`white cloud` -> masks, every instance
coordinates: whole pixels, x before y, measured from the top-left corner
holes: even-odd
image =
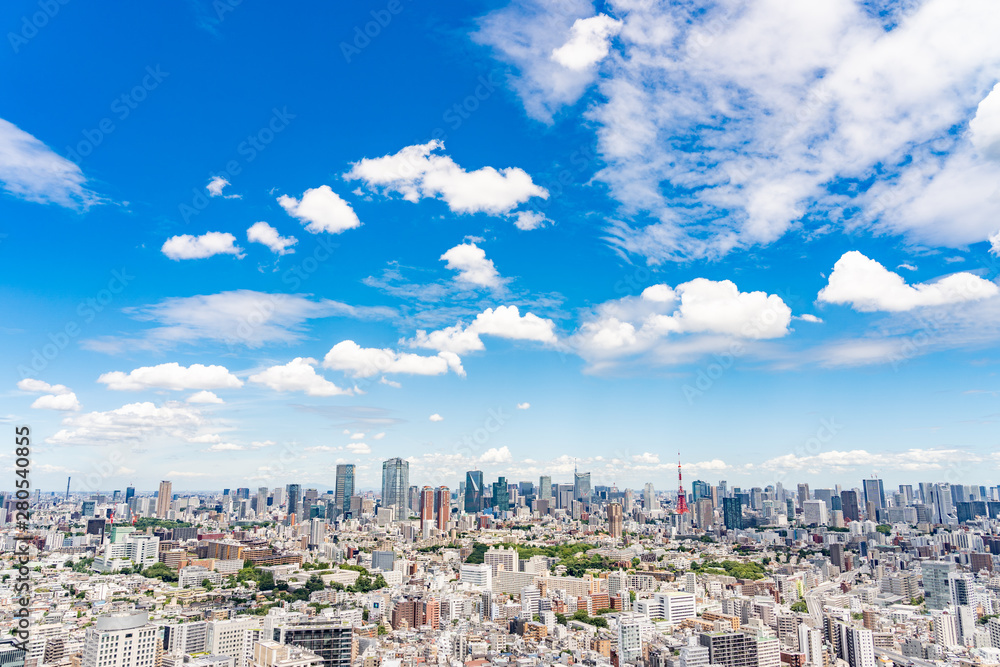
[[[429,420],[433,422],[439,422],[444,420],[444,418],[439,414],[435,413],[429,416]]]
[[[273,390],[281,392],[290,391],[302,391],[308,395],[320,397],[325,396],[350,395],[354,392],[349,389],[342,389],[316,373],[315,367],[318,363],[316,359],[298,357],[284,365],[273,366],[261,372],[250,376],[249,381],[256,384],[262,384]]]
[[[71,445],[103,445],[120,442],[137,442],[159,435],[190,440],[198,436],[198,432],[206,426],[206,421],[196,408],[180,403],[170,401],[159,407],[149,401],[125,405],[113,410],[92,412],[64,418],[64,427],[47,439],[47,443]]]
[[[159,350],[181,343],[192,344],[208,341],[219,341],[231,346],[243,346],[254,348],[273,343],[295,344],[305,337],[306,322],[311,319],[330,317],[349,317],[359,319],[385,319],[395,316],[395,310],[383,307],[359,307],[327,299],[313,300],[302,294],[267,293],[248,290],[235,290],[215,294],[167,298],[158,303],[138,308],[125,309],[126,313],[141,321],[150,321],[160,325],[143,332],[140,339],[124,340],[113,338],[86,342],[85,347],[112,352],[135,348]]]
[[[1000,255],[1000,231],[999,231],[989,237],[989,242],[991,246],[990,253],[994,255]]]
[[[235,255],[238,259],[243,257],[243,249],[236,245],[236,237],[229,233],[219,232],[208,232],[200,236],[194,236],[186,234],[172,237],[165,242],[161,249],[164,255],[173,260],[202,259],[221,254]]]
[[[210,477],[213,473],[193,471],[181,471],[171,470],[165,476],[169,478],[193,478]]]
[[[531,405],[529,402],[523,402],[516,405],[517,409],[525,410],[530,409]]]
[[[600,14],[589,18],[576,20],[571,27],[568,42],[550,52],[554,61],[571,70],[578,71],[588,69],[606,57],[609,52],[611,38],[620,32],[623,23],[604,14]]]
[[[554,345],[558,342],[554,322],[537,316],[529,312],[521,316],[517,306],[500,306],[495,309],[488,308],[477,316],[475,320],[466,328],[460,322],[454,326],[428,333],[424,330],[417,330],[415,338],[409,343],[415,346],[462,354],[485,349],[480,335],[490,335],[505,339],[534,341]]]
[[[810,314],[803,314],[794,318],[807,322],[812,323],[822,323],[823,321],[822,319],[814,315]]]
[[[366,437],[364,432],[356,432],[349,435],[350,439],[355,440],[362,440]]]
[[[48,409],[60,411],[77,411],[82,408],[74,392],[67,393],[43,395],[36,399],[31,405],[32,408],[39,409]]]
[[[503,446],[499,448],[491,448],[486,450],[479,458],[479,463],[490,464],[500,464],[512,461],[512,455],[507,446]]]
[[[510,215],[515,218],[514,226],[523,231],[531,231],[545,226],[552,223],[544,214],[536,211],[515,211]]]
[[[660,464],[660,459],[658,454],[647,452],[632,456],[632,460],[637,463],[644,464]]]
[[[742,292],[730,280],[716,281],[697,278],[672,288],[664,284],[653,285],[645,289],[639,297],[629,297],[600,304],[591,316],[583,321],[571,340],[581,355],[592,363],[626,356],[651,353],[653,360],[663,364],[680,363],[710,353],[729,349],[735,341],[743,345],[751,342],[777,338],[787,335],[792,312],[779,296],[759,292]]]
[[[22,391],[30,393],[50,393],[58,395],[71,393],[70,389],[63,384],[52,385],[46,382],[32,378],[26,378],[21,380],[17,383],[17,387]]]
[[[188,367],[181,366],[176,361],[149,367],[140,367],[127,374],[120,371],[104,373],[96,381],[107,385],[108,389],[120,391],[136,391],[148,389],[166,389],[173,390],[239,388],[244,384],[224,366],[195,364]]]
[[[479,36],[514,71],[513,84],[529,114],[547,122],[564,106],[575,103],[593,83],[597,88],[585,114],[596,129],[601,168],[596,177],[622,205],[623,220],[610,225],[612,242],[619,250],[657,262],[721,256],[737,248],[771,243],[788,232],[832,221],[849,228],[872,227],[922,243],[958,247],[981,241],[997,229],[1000,134],[1000,94],[995,87],[1000,60],[1000,16],[991,0],[970,0],[958,14],[949,0],[895,3],[888,16],[861,2],[790,3],[774,0],[757,2],[675,3],[617,0],[610,5],[622,28],[601,65],[574,72],[553,61],[552,54],[573,21],[594,15],[590,1],[520,0],[484,18]],[[844,179],[852,183],[874,180],[872,187],[845,194]],[[954,131],[968,123],[970,132]]]
[[[81,407],[76,395],[67,387],[61,384],[53,385],[43,381],[32,378],[25,378],[17,383],[17,388],[26,393],[45,393],[30,404],[33,409],[48,409],[60,411],[78,411]]]
[[[384,438],[386,434],[383,431],[371,437],[375,440],[380,440]]]
[[[970,139],[974,147],[989,159],[1000,160],[1000,83],[997,83],[990,92],[979,104],[974,117],[969,124]]]
[[[287,213],[306,224],[305,229],[314,234],[322,232],[338,234],[347,230],[359,227],[361,223],[351,206],[338,195],[326,184],[306,191],[300,200],[286,195],[279,196],[277,201]]]
[[[211,391],[203,390],[193,394],[186,399],[186,403],[201,404],[223,404],[224,400]]]
[[[219,443],[213,445],[206,450],[210,452],[227,451],[243,451],[247,448],[241,445],[233,443]]]
[[[485,251],[472,242],[458,245],[445,252],[439,259],[446,261],[447,268],[459,272],[456,280],[494,289],[502,286],[503,282],[492,260],[487,259]]]
[[[77,164],[57,154],[36,138],[8,121],[0,119],[0,183],[6,192],[16,197],[38,203],[54,203],[67,208],[85,208],[99,201],[98,197],[86,187],[86,178]]]
[[[346,445],[345,449],[357,455],[364,455],[371,454],[372,451],[370,446],[365,443],[361,442],[353,442]]]
[[[223,195],[223,189],[231,183],[228,180],[220,176],[215,176],[210,181],[206,187],[210,197],[217,197],[222,196],[228,199],[240,199],[241,196],[237,194]]]
[[[904,269],[910,271],[916,271],[917,267],[909,263],[904,262],[900,264],[896,267],[899,268]]]
[[[414,203],[423,198],[439,198],[446,202],[453,213],[472,213],[483,212],[493,215],[505,214],[532,197],[548,198],[548,191],[535,184],[527,173],[516,167],[497,170],[488,166],[469,173],[453,161],[451,157],[433,153],[445,147],[441,141],[433,140],[425,144],[405,147],[395,154],[376,158],[366,158],[354,164],[351,170],[345,174],[345,178],[362,181],[370,188],[398,193],[406,200]]]
[[[290,248],[297,243],[297,239],[293,237],[282,237],[276,228],[263,221],[260,221],[253,224],[247,231],[247,235],[248,241],[263,244],[276,254],[283,255],[294,253],[294,249]]]
[[[952,274],[932,283],[908,285],[901,276],[888,270],[878,262],[869,258],[857,251],[848,251],[836,263],[828,283],[818,294],[818,302],[850,305],[856,310],[864,312],[878,311],[901,312],[920,307],[950,304],[979,300],[994,296],[1000,291],[996,284],[966,272]]]
[[[458,355],[447,351],[441,351],[437,356],[424,356],[416,354],[400,352],[387,348],[363,348],[351,340],[345,340],[333,346],[324,358],[323,367],[348,373],[357,378],[364,378],[382,374],[440,375],[450,370],[461,376],[466,376]]]

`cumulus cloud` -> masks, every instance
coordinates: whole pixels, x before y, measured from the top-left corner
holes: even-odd
[[[975,148],[988,158],[994,160],[1000,160],[1000,83],[997,83],[990,92],[979,104],[974,117],[969,124],[970,139]]]
[[[224,400],[217,396],[214,392],[203,390],[193,394],[186,399],[186,403],[201,404],[223,404]]]
[[[124,311],[137,320],[158,325],[141,333],[138,339],[109,338],[86,341],[85,348],[117,353],[126,347],[159,350],[180,344],[192,344],[215,341],[229,345],[255,348],[274,343],[293,344],[305,338],[307,320],[329,317],[348,317],[362,320],[387,319],[396,315],[391,308],[355,306],[327,299],[313,299],[303,294],[268,293],[249,290],[235,290],[214,294],[167,298],[157,303],[137,308],[128,308]]]
[[[38,409],[47,409],[61,411],[78,411],[82,408],[74,392],[45,395],[39,397],[31,404],[31,408]]]
[[[503,446],[499,448],[491,448],[486,450],[479,458],[479,463],[490,464],[498,464],[512,462],[512,455],[507,446]]]
[[[297,243],[297,239],[293,237],[282,237],[276,228],[263,221],[259,221],[252,225],[247,231],[247,235],[248,241],[263,244],[273,252],[278,255],[284,255],[294,253],[294,249],[290,248]]]
[[[996,284],[967,272],[951,274],[935,282],[910,285],[898,274],[890,271],[880,264],[857,251],[849,251],[838,260],[826,286],[817,294],[820,302],[851,305],[855,310],[865,312],[880,311],[899,312],[921,307],[934,306],[980,300],[994,296],[1000,291]]]
[[[314,234],[322,232],[338,234],[350,229],[359,227],[361,223],[353,208],[326,184],[306,191],[300,199],[285,195],[279,196],[277,200],[287,213],[305,223],[305,230]]]
[[[239,199],[242,197],[237,194],[223,195],[223,189],[231,184],[226,178],[220,176],[216,176],[211,179],[206,187],[210,197],[217,197],[221,196],[228,199]]]
[[[609,54],[611,38],[620,32],[623,23],[604,14],[600,14],[589,18],[576,20],[571,27],[568,41],[560,47],[553,49],[551,56],[554,61],[571,70],[578,71],[588,69],[605,58]]]
[[[822,323],[823,321],[822,319],[814,315],[810,314],[803,314],[795,317],[795,318],[806,322],[813,323]]]
[[[46,204],[51,203],[72,209],[86,208],[100,200],[86,185],[86,178],[78,165],[54,152],[40,140],[4,119],[0,119],[0,185],[9,195],[29,201]]]
[[[530,409],[531,405],[529,402],[523,402],[516,405],[517,409],[525,410]]]
[[[514,219],[514,223],[515,227],[523,231],[529,231],[541,228],[552,223],[543,213],[535,211],[514,211],[511,215]]]
[[[25,378],[17,383],[17,388],[26,393],[41,393],[46,394],[39,397],[31,404],[31,408],[38,409],[47,409],[59,411],[77,411],[82,408],[74,392],[64,385],[52,385],[46,382],[32,378]]]
[[[151,402],[129,403],[113,410],[85,413],[64,419],[64,427],[45,440],[50,444],[73,445],[105,445],[111,443],[139,442],[158,435],[173,437],[191,441],[208,424],[196,407],[170,401],[159,407]]]
[[[439,422],[444,420],[444,418],[439,414],[435,413],[429,416],[429,420],[433,422]]]
[[[176,361],[149,367],[141,367],[133,370],[127,374],[119,371],[105,373],[98,377],[98,382],[107,385],[108,389],[123,391],[136,391],[148,389],[162,389],[177,390],[239,388],[244,384],[225,367],[216,365],[193,364],[188,367],[181,366]]]
[[[489,308],[478,315],[470,325],[464,327],[462,323],[436,331],[417,330],[415,338],[409,343],[415,346],[462,354],[472,351],[480,351],[486,348],[479,336],[488,335],[513,340],[527,340],[553,345],[558,342],[554,322],[537,316],[529,312],[521,316],[517,306],[500,306],[495,309]]]
[[[486,258],[486,253],[473,242],[469,242],[455,246],[444,253],[439,259],[446,262],[447,268],[459,272],[456,280],[493,289],[500,287],[504,283],[495,267],[493,261]]]
[[[238,258],[243,258],[243,249],[236,245],[236,237],[229,233],[219,232],[208,232],[200,236],[195,236],[186,234],[172,237],[165,242],[161,249],[164,255],[173,260],[202,259],[222,254],[232,255]]]
[[[356,455],[364,455],[371,454],[372,451],[370,446],[363,442],[352,442],[346,445],[345,449],[350,452]]]
[[[440,198],[456,213],[472,213],[483,212],[493,215],[505,214],[532,197],[548,198],[548,191],[535,184],[527,173],[520,168],[512,167],[498,170],[489,166],[470,172],[457,165],[451,157],[434,153],[444,148],[444,144],[436,139],[425,144],[409,146],[394,154],[376,158],[366,158],[354,164],[351,170],[345,174],[345,178],[364,182],[369,188],[380,189],[387,193],[396,193],[414,204],[422,198]]]
[[[315,367],[318,363],[316,359],[298,357],[284,365],[273,366],[248,378],[251,383],[264,385],[273,390],[281,392],[292,391],[301,391],[310,396],[322,397],[353,394],[352,390],[340,388],[317,373]]]
[[[664,283],[647,287],[639,297],[629,297],[601,304],[580,326],[572,338],[572,343],[584,358],[592,362],[651,352],[661,363],[675,363],[727,348],[735,341],[758,341],[783,337],[788,333],[792,315],[790,309],[779,296],[760,292],[741,292],[733,282],[728,280],[719,281],[697,278],[672,288]]]
[[[461,376],[465,377],[465,371],[457,354],[447,351],[441,351],[437,356],[426,356],[396,351],[390,348],[362,348],[352,340],[345,340],[335,344],[324,357],[323,367],[345,372],[356,378],[364,378],[382,374],[438,375],[446,373],[450,370]]]

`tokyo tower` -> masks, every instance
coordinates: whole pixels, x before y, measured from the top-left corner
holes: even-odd
[[[686,499],[686,495],[683,488],[682,476],[680,458],[680,453],[678,453],[678,495],[676,507],[676,514],[686,514],[688,510]]]

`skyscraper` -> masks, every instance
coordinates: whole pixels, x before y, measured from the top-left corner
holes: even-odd
[[[124,502],[127,503],[135,496],[135,490],[134,486],[129,485],[126,489]]]
[[[382,507],[392,507],[396,509],[395,515],[397,519],[407,518],[408,514],[407,496],[409,489],[409,462],[397,457],[383,462],[382,489]]]
[[[166,519],[170,510],[172,498],[172,483],[169,481],[161,481],[159,486],[156,510],[156,514],[158,518]]]
[[[545,500],[552,500],[552,484],[550,476],[540,476],[539,481],[538,496],[537,494],[538,499]]]
[[[295,514],[297,518],[300,518],[301,512],[301,484],[286,484],[287,506],[287,514]]]
[[[742,505],[739,499],[734,497],[727,497],[722,500],[723,506],[723,518],[725,526],[727,530],[739,530],[743,529],[743,524]]]
[[[863,480],[863,487],[865,504],[872,503],[876,510],[885,508],[886,504],[882,480],[874,477],[872,478]],[[870,520],[875,520],[875,517],[869,517]]]
[[[843,511],[845,520],[856,521],[860,520],[860,512],[858,495],[856,491],[852,490],[843,490],[841,494],[842,511]]]
[[[644,487],[643,498],[643,507],[646,512],[649,512],[658,509],[658,504],[656,500],[654,487],[652,483],[646,483]]]
[[[451,513],[451,502],[450,489],[446,486],[440,486],[435,491],[435,502],[436,524],[437,528],[443,532],[447,531]]]
[[[609,528],[609,532],[612,538],[619,539],[622,537],[623,529],[623,509],[620,503],[615,502],[608,504],[607,509]]]
[[[465,490],[464,508],[466,513],[471,514],[475,514],[481,512],[483,508],[483,497],[484,493],[483,486],[484,480],[482,470],[467,471]]]
[[[509,511],[509,492],[506,478],[501,476],[496,483],[493,484],[493,505],[496,512],[504,512]]]
[[[797,484],[797,491],[798,503],[799,507],[802,507],[804,502],[810,499],[809,485],[804,483]]]
[[[335,503],[337,518],[342,518],[350,513],[350,498],[354,495],[355,481],[355,464],[338,464],[336,470]]]
[[[574,499],[589,502],[591,495],[591,474],[588,472],[584,473],[574,472]]]

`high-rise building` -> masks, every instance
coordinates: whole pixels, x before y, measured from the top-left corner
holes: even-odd
[[[124,502],[127,503],[135,496],[135,487],[130,485],[126,488]]]
[[[540,476],[538,489],[537,498],[543,500],[552,500],[552,484],[550,476]]]
[[[585,473],[575,472],[574,476],[573,499],[582,501],[589,502],[591,495],[591,474],[588,472]]]
[[[620,503],[615,502],[608,505],[607,510],[609,526],[609,532],[612,538],[619,539],[622,537],[623,529],[623,509]]]
[[[433,523],[434,519],[435,496],[433,487],[429,486],[424,486],[420,492],[419,513],[422,529],[428,530]]]
[[[172,485],[170,481],[161,481],[159,487],[156,508],[156,517],[166,519],[171,508],[172,496]]]
[[[946,608],[951,603],[951,595],[949,575],[956,570],[956,563],[948,561],[929,561],[921,564],[925,603],[928,610],[940,610]]]
[[[481,512],[483,508],[483,501],[484,491],[483,487],[484,481],[483,472],[478,470],[468,471],[466,476],[464,506],[464,511],[468,514],[475,514]]]
[[[863,484],[864,498],[866,506],[870,503],[874,505],[876,510],[885,508],[886,504],[883,483],[881,479],[873,477],[868,479],[863,479]],[[868,520],[875,520],[875,516],[870,516]]]
[[[711,498],[711,489],[709,484],[701,480],[694,480],[691,485],[692,498],[692,502],[695,503],[702,498]]]
[[[798,503],[799,507],[802,507],[805,501],[810,499],[810,495],[809,486],[807,483],[799,483],[797,486],[797,491]]]
[[[87,629],[81,667],[152,667],[159,663],[159,652],[162,645],[162,627],[150,623],[146,612],[126,615],[102,615]]]
[[[435,491],[434,506],[435,504],[436,524],[437,528],[442,532],[447,532],[451,514],[451,498],[450,489],[446,486],[439,486]]]
[[[742,505],[739,499],[734,497],[725,497],[722,502],[723,504],[723,518],[725,526],[727,530],[740,530],[744,528],[742,510]]]
[[[807,525],[818,525],[816,526],[828,525],[828,517],[826,503],[821,500],[808,500],[803,503],[803,522]]]
[[[301,504],[302,500],[300,484],[288,484],[286,487],[286,494],[287,514],[294,514],[301,519]]]
[[[654,487],[652,483],[646,483],[644,487],[643,496],[643,508],[646,512],[650,512],[659,509],[656,499]]]
[[[874,646],[874,639],[872,631],[865,628],[850,626],[846,624],[839,624],[841,632],[841,658],[848,662],[849,667],[876,667],[876,660]]]
[[[845,520],[856,521],[860,521],[860,511],[858,493],[853,490],[844,490],[841,493],[842,512],[843,511]]]
[[[408,516],[409,464],[406,460],[396,457],[383,462],[382,487],[382,507],[395,507],[395,519],[404,519]]]
[[[337,514],[337,518],[343,518],[350,514],[350,498],[354,495],[355,483],[355,464],[337,464],[336,473],[335,499],[334,503]]]
[[[708,648],[710,664],[715,665],[723,665],[727,667],[756,667],[756,662],[752,639],[750,635],[740,632],[719,632],[702,633],[698,635],[700,644]]]
[[[509,491],[506,478],[502,476],[493,485],[493,506],[496,512],[505,512],[510,510]]]
[[[256,502],[256,508],[255,510],[258,517],[266,515],[267,509],[268,487],[259,487],[257,491]]]

